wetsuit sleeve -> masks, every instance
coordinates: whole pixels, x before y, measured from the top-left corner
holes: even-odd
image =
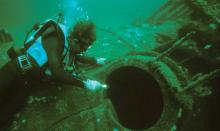
[[[62,54],[64,47],[63,41],[60,38],[57,32],[55,31],[50,32],[52,33],[48,33],[47,31],[46,35],[43,35],[42,42],[47,54],[48,58],[48,65],[52,72],[52,77],[53,77],[55,81],[61,82],[69,84],[77,85],[78,86],[83,87],[84,85],[82,81],[76,78],[72,77],[71,73],[64,71],[64,68],[62,62]]]

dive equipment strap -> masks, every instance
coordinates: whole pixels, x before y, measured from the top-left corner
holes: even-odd
[[[34,36],[34,38],[30,41],[24,45],[24,47],[26,50],[34,44],[37,39],[41,36],[43,32],[47,30],[49,26],[54,25],[55,25],[55,28],[57,26],[56,22],[52,20],[50,20],[44,24],[37,32]]]
[[[22,55],[18,57],[18,62],[20,67],[22,71],[22,73],[24,73],[29,70],[32,69],[33,66],[32,65],[30,61],[27,56],[28,55]]]

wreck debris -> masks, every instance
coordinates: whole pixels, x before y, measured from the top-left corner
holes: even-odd
[[[189,90],[192,90],[190,89],[195,88],[201,86],[202,86],[212,79],[213,79],[219,75],[220,73],[220,69],[217,69],[207,74],[203,75],[200,73],[196,75],[192,78],[193,79],[189,81],[188,85],[183,88],[184,89],[179,92],[182,92]]]
[[[173,20],[177,20],[181,18],[181,19],[184,18],[189,17],[193,11],[190,7],[190,6],[187,5],[184,0],[170,0],[166,3],[158,10],[147,19],[147,22],[153,24],[159,24],[163,23],[167,21]]]
[[[172,73],[173,69],[173,67],[166,67],[167,65],[161,61],[162,59],[156,62],[157,61],[152,62],[152,60],[156,57],[154,53],[150,54],[148,51],[148,55],[142,56],[138,55],[137,57],[136,55],[130,56],[126,58],[122,58],[119,60],[117,60],[104,68],[105,74],[104,72],[99,74],[97,74],[98,75],[99,79],[104,79],[111,74],[114,74],[114,71],[118,70],[117,69],[122,71],[128,67],[135,68],[139,69],[137,68],[143,69],[154,77],[160,84],[162,89],[161,89],[163,93],[164,97],[166,97],[166,95],[174,93],[173,96],[176,96],[174,95],[177,89],[178,91],[181,86],[183,81],[179,81],[180,79],[183,80],[182,78],[179,78],[180,73],[178,76],[174,76],[178,73],[174,72]],[[164,120],[158,120],[161,121],[152,127],[151,126],[150,130],[161,130],[157,126],[161,125],[159,123],[161,122],[162,125],[163,121]],[[169,104],[165,104],[167,109],[169,105]],[[168,99],[164,98],[165,100],[163,101],[169,101]],[[167,124],[169,123],[168,121],[170,120],[165,120]],[[165,90],[169,91],[166,93],[163,92]],[[111,84],[110,86],[110,90],[114,90],[112,89],[114,88],[111,89]],[[124,75],[127,76],[133,76],[131,75]],[[181,70],[181,68],[178,68],[178,70]],[[170,72],[169,73],[170,68],[172,71]],[[124,102],[118,102],[122,104]],[[177,106],[179,104],[173,104]],[[116,92],[112,94],[117,94]],[[173,100],[175,101],[172,97],[171,99]],[[188,77],[186,76],[181,76],[184,77]],[[171,125],[168,127],[171,128]],[[128,82],[131,80],[127,80]],[[179,109],[178,107],[175,109]],[[170,115],[170,119],[172,119],[171,117]],[[97,75],[95,74],[93,74],[93,75]],[[138,76],[138,74],[135,75]],[[123,79],[123,78],[124,77],[120,78]],[[166,86],[165,87],[165,88],[162,87]],[[119,73],[122,74],[124,73]],[[130,85],[132,84],[127,84]],[[170,97],[173,95],[169,96]],[[167,113],[163,114],[164,115]],[[171,116],[174,117],[176,116]],[[175,124],[174,120],[173,121]]]
[[[13,39],[11,35],[5,30],[4,29],[0,29],[0,45],[4,43],[7,43],[13,41]]]
[[[152,63],[151,61],[157,57],[159,53],[149,53],[148,56],[135,55],[126,57],[113,61],[107,65],[96,70],[92,69],[84,73],[84,75],[92,79],[98,79],[111,85],[107,92],[102,91],[95,95],[80,88],[76,88],[74,89],[70,87],[59,90],[55,88],[45,88],[37,92],[35,91],[31,94],[32,98],[42,98],[40,96],[45,96],[49,92],[52,99],[54,94],[57,98],[46,102],[41,102],[41,99],[36,99],[36,101],[27,103],[28,104],[20,114],[20,117],[15,120],[16,122],[14,129],[22,130],[39,129],[43,130],[48,129],[48,130],[69,129],[80,129],[87,130],[88,128],[85,124],[89,126],[90,130],[102,130],[107,127],[109,129],[127,130],[128,129],[127,125],[130,121],[130,125],[134,125],[133,129],[143,129],[143,131],[152,130],[152,131],[156,130],[171,129],[182,116],[180,114],[180,110],[182,113],[181,104],[176,104],[175,96],[176,90],[180,90],[182,87],[182,81],[184,77],[186,83],[187,77],[185,74],[177,74],[177,72],[173,70],[175,67],[171,67],[163,61],[166,57]],[[124,112],[131,112],[126,117],[131,117],[132,113],[139,113],[132,111],[132,105],[138,100],[142,101],[142,105],[146,105],[149,104],[148,109],[145,113],[141,115],[142,120],[150,120],[150,124],[146,125],[145,121],[139,122],[143,125],[135,125],[135,119],[127,119],[127,124],[122,124],[123,115],[119,113],[117,105],[111,95],[112,90],[116,96],[118,91],[113,88],[122,82],[127,82],[127,84],[123,84],[123,86],[117,89],[123,89],[124,94],[128,93],[127,88],[128,90],[128,85],[135,85],[135,83],[147,82],[145,80],[149,81],[147,86],[144,84],[143,88],[132,86],[129,89],[135,95],[135,90],[140,90],[140,94],[138,96],[129,98],[130,108],[124,108]],[[149,115],[147,118],[145,114],[155,114],[150,112],[150,106],[154,107],[161,104],[161,108],[157,108],[158,112],[158,116],[154,118],[154,116],[150,117]],[[154,100],[155,97],[160,101],[152,103],[150,101]],[[25,118],[27,124],[22,124],[22,118]],[[150,84],[151,80],[152,79],[158,86]],[[121,105],[126,107],[124,102],[120,102],[121,98],[119,102]],[[114,75],[118,76],[117,80],[113,77],[110,76]],[[123,94],[118,94],[118,97],[122,97]],[[128,79],[132,79],[134,78],[138,79],[133,81]],[[138,107],[137,104],[138,109],[145,109],[142,107]],[[145,95],[151,93],[156,95]],[[178,70],[182,70],[182,68],[176,68]],[[112,82],[108,83],[111,78]],[[78,122],[74,124],[75,120]],[[118,72],[121,75],[117,75]],[[37,108],[38,110],[33,110]],[[97,118],[99,122],[97,123]],[[81,124],[78,124],[79,121]]]
[[[214,22],[219,22],[220,16],[220,12],[219,7],[220,9],[220,4],[216,1],[201,0],[170,0],[166,3],[158,10],[147,19],[148,23],[155,24],[160,24],[171,20],[178,21],[179,19],[190,18],[193,13],[197,13],[199,12],[206,15],[212,19],[213,19]],[[209,21],[208,18],[207,21]]]
[[[181,44],[185,43],[183,42],[185,41],[192,35],[196,33],[193,31],[186,34],[186,35],[175,42],[172,46],[173,47],[168,48],[167,50],[162,53],[161,54],[158,58],[155,59],[158,60],[166,56],[167,56],[178,47],[182,45]]]
[[[0,29],[0,67],[1,67],[9,61],[9,58],[7,54],[6,56],[6,54],[8,50],[12,45],[13,43],[13,39],[11,35],[5,30],[4,29]]]
[[[219,21],[220,16],[220,12],[219,7],[220,9],[220,3],[219,3],[216,1],[200,0],[186,0],[188,1],[199,9],[201,10],[206,14],[215,20],[216,22]]]

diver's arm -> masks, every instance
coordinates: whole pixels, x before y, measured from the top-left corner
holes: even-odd
[[[57,35],[57,32],[53,32],[53,33],[48,34],[44,36],[43,37],[42,42],[46,51],[48,58],[48,63],[50,70],[51,68],[52,73],[52,77],[53,77],[55,81],[61,82],[69,84],[78,85],[76,86],[84,87],[84,85],[83,81],[73,77],[72,74],[64,71],[64,68],[62,64],[62,54],[64,46],[61,41]]]
[[[108,62],[106,58],[98,58],[92,57],[81,55],[77,55],[76,58],[76,60],[82,63],[93,65],[98,66],[104,65],[108,63],[109,63],[109,60]]]
[[[85,64],[98,65],[97,62],[96,58],[95,57],[91,57],[82,55],[76,55],[76,57],[77,61]]]

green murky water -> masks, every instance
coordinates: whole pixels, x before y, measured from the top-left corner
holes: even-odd
[[[134,49],[141,50],[147,50],[152,49],[155,45],[154,34],[159,30],[165,30],[173,27],[161,27],[151,26],[146,23],[147,18],[154,12],[162,5],[167,1],[165,0],[136,0],[138,1],[130,0],[111,0],[107,1],[99,0],[40,0],[37,1],[33,0],[22,0],[18,1],[8,0],[0,0],[0,27],[8,30],[13,36],[14,40],[14,44],[18,46],[22,45],[26,32],[37,22],[41,22],[46,19],[53,18],[60,12],[64,14],[66,24],[69,25],[74,24],[76,21],[88,19],[93,21],[97,26],[98,39],[94,45],[89,51],[89,53],[97,56],[105,54],[105,57],[116,56],[121,55],[129,51]],[[174,26],[170,24],[169,26]]]

